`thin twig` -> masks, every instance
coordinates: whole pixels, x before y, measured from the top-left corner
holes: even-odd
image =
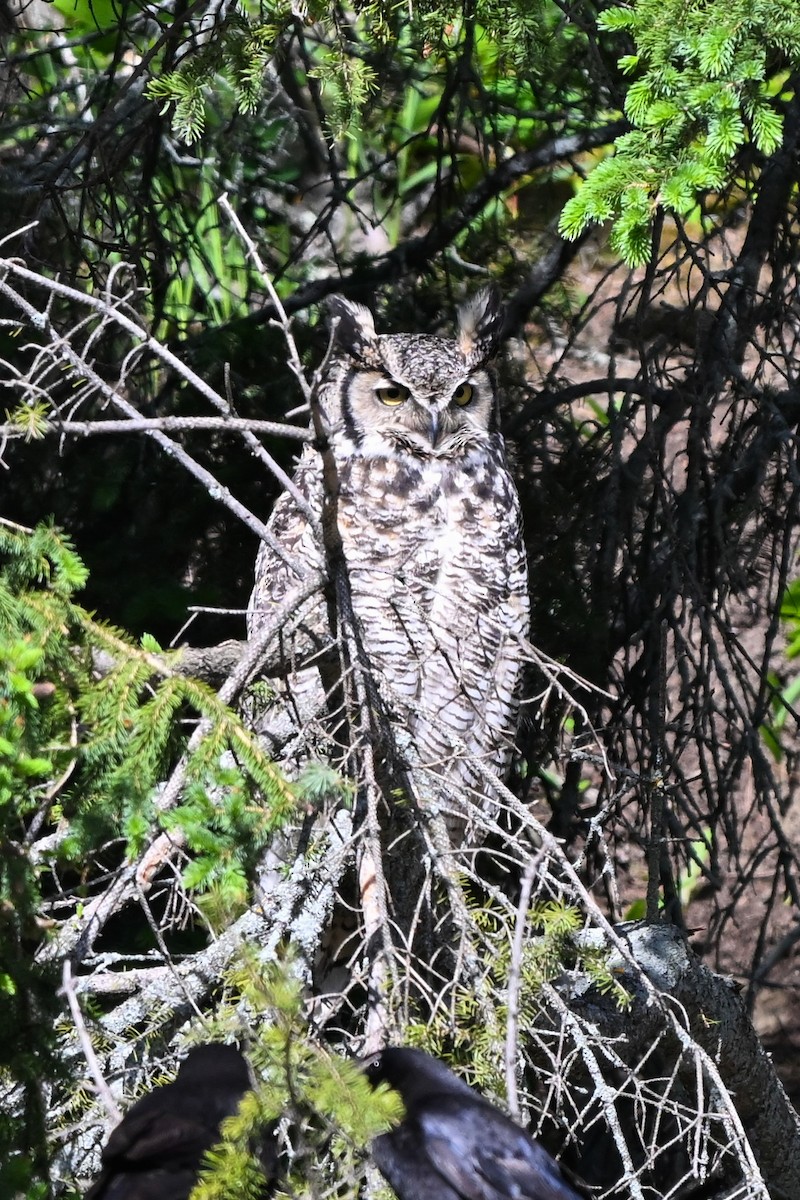
[[[187,430],[208,430],[236,433],[247,431],[287,438],[304,442],[312,440],[313,435],[308,429],[277,422],[230,417],[225,418],[203,417],[134,418],[125,420],[85,421],[60,420],[56,417],[49,418],[34,433],[18,424],[10,423],[0,424],[0,435],[12,439],[38,440],[53,435],[91,436],[148,432],[154,430],[166,432],[181,432]]]
[[[102,1073],[89,1035],[77,997],[72,972],[72,965],[69,958],[65,958],[62,967],[62,990],[67,1000],[85,1059],[99,1096],[109,1116],[115,1123],[120,1121],[122,1114]]]
[[[509,1111],[514,1119],[519,1120],[519,1099],[517,1081],[517,1074],[519,1055],[518,1037],[519,1033],[520,991],[522,979],[522,959],[530,900],[535,877],[540,868],[545,852],[541,849],[525,865],[517,908],[511,962],[509,967],[507,989],[507,1014],[505,1048],[505,1062],[506,1094]]]

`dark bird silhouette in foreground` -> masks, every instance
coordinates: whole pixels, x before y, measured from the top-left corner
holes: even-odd
[[[373,1087],[385,1081],[399,1093],[405,1106],[405,1117],[398,1126],[373,1140],[372,1159],[401,1200],[583,1200],[567,1181],[555,1160],[525,1131],[457,1077],[438,1060],[415,1048],[388,1048],[362,1064]]]
[[[138,1100],[111,1133],[102,1153],[102,1172],[87,1194],[84,1200],[186,1200],[197,1179],[204,1152],[220,1140],[220,1125],[225,1118],[236,1113],[242,1097],[252,1086],[247,1063],[236,1048],[218,1042],[192,1048],[182,1064],[175,1081],[155,1089]],[[274,1174],[276,1155],[274,1137],[270,1129],[257,1150],[265,1174],[264,1197]]]

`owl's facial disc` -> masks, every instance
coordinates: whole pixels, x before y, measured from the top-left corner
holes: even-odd
[[[383,409],[396,410],[404,432],[411,432],[424,439],[432,448],[436,448],[443,434],[451,433],[462,423],[460,412],[468,408],[479,393],[478,385],[467,381],[454,382],[449,396],[419,395],[410,387],[388,376],[374,382],[373,391],[376,400]]]

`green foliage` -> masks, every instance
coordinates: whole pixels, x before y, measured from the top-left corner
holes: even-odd
[[[47,1080],[59,998],[50,970],[38,966],[33,954],[46,932],[45,912],[50,863],[30,856],[29,847],[49,826],[60,868],[75,866],[85,873],[101,844],[122,834],[128,855],[134,854],[163,827],[182,830],[193,857],[183,879],[216,929],[228,923],[247,903],[249,870],[259,849],[296,810],[295,794],[236,715],[203,682],[175,675],[153,638],[145,637],[141,648],[126,635],[96,621],[75,602],[74,593],[86,583],[87,572],[66,537],[46,524],[31,530],[0,521],[0,930],[4,947],[0,972],[0,1086],[22,1086],[22,1114],[0,1119],[0,1189],[12,1195],[36,1177],[47,1178],[46,1147],[41,1090]],[[158,783],[183,755],[186,781],[181,803],[172,812],[158,809]],[[203,736],[187,754],[187,716],[203,720]],[[99,653],[111,657],[105,673],[93,669]]]
[[[332,47],[322,46],[317,52],[311,77],[317,81],[327,105],[331,127],[338,136],[348,132],[369,99],[377,91],[377,77],[374,69],[361,58],[349,55],[340,46]]]
[[[781,599],[780,610],[780,615],[788,636],[788,641],[786,649],[786,656],[790,661],[800,656],[800,577],[788,584]]]
[[[34,692],[33,678],[41,664],[43,657],[41,648],[29,645],[23,640],[0,647],[0,671],[5,682],[0,687],[0,784],[0,806],[12,804],[22,789],[27,790],[36,776],[46,776],[51,770],[50,759],[33,756],[25,752],[24,744],[27,725],[23,714],[29,715],[40,707]]]
[[[37,440],[43,437],[48,426],[47,418],[50,412],[50,405],[44,400],[40,399],[35,401],[28,400],[5,413],[6,419],[10,424],[23,431],[26,441]]]
[[[610,8],[599,16],[598,25],[602,32],[624,35],[634,43],[635,53],[625,53],[617,63],[624,75],[636,77],[627,90],[624,109],[634,131],[617,141],[615,156],[598,165],[563,211],[560,228],[565,238],[576,238],[590,223],[612,220],[612,247],[632,266],[650,258],[653,214],[658,207],[682,216],[690,212],[702,191],[723,187],[735,155],[748,142],[766,156],[781,145],[782,116],[775,104],[776,82],[778,91],[782,73],[800,63],[800,13],[794,5],[775,6],[770,0],[715,0],[687,3],[682,0],[637,0],[632,4]]]
[[[403,1115],[399,1097],[385,1086],[374,1091],[356,1064],[314,1041],[304,1014],[304,990],[292,963],[263,965],[253,950],[245,950],[226,978],[231,1012],[244,1006],[257,1016],[259,1027],[257,1041],[248,1051],[259,1081],[255,1093],[247,1097],[237,1114],[223,1123],[224,1144],[206,1155],[206,1165],[191,1200],[238,1200],[252,1196],[257,1178],[250,1149],[253,1137],[277,1120],[286,1116],[293,1141],[289,1175],[281,1181],[281,1192],[291,1196],[328,1195],[335,1184],[353,1189],[362,1177],[366,1149],[373,1137],[387,1129]]]
[[[517,965],[519,982],[518,1015],[521,1046],[527,1043],[526,1031],[535,1028],[541,1012],[543,987],[557,979],[567,970],[586,975],[601,994],[612,996],[619,1009],[627,1008],[631,999],[626,989],[608,965],[609,951],[580,936],[586,922],[578,909],[559,898],[532,905],[528,918],[530,933],[525,940],[520,961]],[[472,991],[461,991],[457,996],[455,1006],[455,1029],[449,1012],[433,1022],[410,1025],[408,1041],[430,1051],[458,1068],[469,1083],[499,1098],[504,1094],[505,1065],[503,1048],[508,1014],[506,1002],[498,1003],[493,1008],[493,1020],[486,1021],[486,1012]],[[490,976],[492,991],[498,997],[507,997],[512,970],[512,943],[507,926],[491,909],[474,913],[486,943],[482,956],[491,964]]]
[[[9,58],[16,58],[20,92],[30,97],[14,127],[14,141],[37,143],[39,122],[33,108],[48,112],[53,124],[73,129],[100,116],[131,63],[148,62],[152,70],[151,96],[173,112],[175,130],[189,141],[197,141],[205,130],[208,141],[239,112],[250,118],[256,104],[263,109],[257,121],[248,121],[246,138],[221,138],[195,158],[153,149],[161,140],[155,108],[144,104],[144,138],[154,137],[150,150],[124,151],[118,172],[95,174],[89,204],[72,210],[68,188],[63,216],[75,218],[79,266],[105,281],[109,269],[130,263],[145,285],[136,306],[153,325],[154,334],[165,341],[205,323],[222,324],[248,315],[260,281],[234,232],[221,217],[216,201],[223,190],[252,192],[254,172],[260,187],[273,171],[282,184],[300,166],[281,152],[291,118],[284,110],[265,114],[264,69],[290,16],[288,5],[272,4],[266,20],[250,20],[234,6],[222,25],[198,38],[176,17],[176,30],[183,28],[186,36],[177,70],[165,69],[180,35],[162,36],[157,23],[141,21],[133,6],[86,0],[59,0],[66,36],[71,39],[67,64],[48,32],[22,27],[8,37]],[[51,408],[39,395],[18,406],[9,417],[32,438],[41,436]],[[86,87],[85,80],[105,79],[104,87]],[[272,216],[254,204],[259,219]]]
[[[71,758],[61,737],[66,704],[54,690],[52,679],[70,669],[69,624],[63,620],[70,593],[85,582],[85,570],[66,539],[45,525],[30,533],[7,522],[0,522],[0,943],[0,1086],[3,1091],[21,1088],[21,1104],[6,1108],[0,1118],[0,1195],[37,1194],[34,1176],[42,1177],[46,1151],[42,1090],[53,1071],[50,1055],[58,1006],[53,973],[34,962],[33,953],[42,936],[40,881],[28,854],[28,836],[47,812],[55,775]],[[54,622],[46,636],[42,622]],[[47,1190],[38,1184],[39,1196]]]
[[[579,935],[585,921],[578,909],[558,899],[535,906],[531,912],[531,924],[537,935],[526,944],[523,954],[522,976],[525,988],[533,994],[546,982],[555,978],[566,969],[585,974],[601,994],[612,996],[617,1006],[624,1009],[630,1002],[630,996],[607,965],[608,951],[604,948],[586,944]]]
[[[443,3],[439,0],[423,0],[402,8],[392,0],[356,0],[352,7],[368,29],[372,40],[387,43],[396,41],[404,28],[411,28],[415,41],[424,37],[429,49],[440,48],[453,40],[465,23],[465,9],[461,2]],[[484,28],[512,60],[523,62],[529,59],[532,46],[539,41],[545,14],[553,8],[546,0],[477,0],[470,10],[470,18],[476,25]],[[317,19],[331,19],[333,14],[330,5],[317,5]]]
[[[787,721],[791,720],[791,729],[795,727],[797,706],[800,702],[800,675],[794,675],[786,681],[773,671],[768,678],[771,689],[771,719],[760,726],[760,734],[776,761],[782,760],[786,752],[784,740]],[[787,641],[785,656],[790,663],[800,655],[800,577],[788,583],[781,599],[780,614]]]
[[[255,803],[243,772],[233,765],[219,765],[216,770],[211,767],[203,779],[192,782],[186,789],[181,804],[160,819],[167,829],[181,830],[194,857],[182,874],[183,883],[187,890],[198,893],[198,906],[214,929],[224,928],[246,908],[249,898],[249,869],[254,865],[259,853],[270,840],[275,826],[263,805]]]
[[[398,59],[414,60],[441,68],[441,58],[462,52],[468,28],[504,68],[527,68],[544,51],[544,33],[553,22],[557,10],[550,0],[477,0],[470,22],[465,22],[463,4],[417,3],[408,10],[385,0],[368,0],[352,5],[353,23],[344,22],[341,12],[327,3],[309,3],[308,18],[324,34],[310,52],[309,75],[319,86],[330,128],[337,135],[346,134],[360,141],[364,130],[362,115],[371,98],[383,89],[376,59],[387,50]],[[147,95],[164,103],[164,109],[173,106],[173,126],[178,136],[189,143],[201,137],[205,122],[205,96],[224,78],[232,84],[237,106],[246,113],[254,110],[261,94],[265,70],[271,58],[282,53],[281,42],[296,33],[296,19],[290,5],[279,0],[266,6],[246,6],[228,16],[209,40],[177,69],[151,80]]]
[[[346,779],[329,764],[313,758],[304,764],[298,777],[296,785],[298,800],[318,808],[329,796],[334,796],[347,807],[352,807],[355,797],[355,789],[352,781]]]
[[[63,832],[58,853],[61,860],[82,862],[98,845],[123,833],[129,854],[137,854],[159,826],[181,829],[198,858],[187,868],[186,887],[207,894],[218,921],[239,911],[245,902],[247,872],[259,847],[296,812],[295,793],[238,717],[204,682],[172,672],[167,655],[156,656],[157,642],[146,637],[141,648],[125,634],[93,619],[72,597],[86,581],[86,570],[62,535],[46,526],[30,531],[0,524],[0,548],[5,560],[0,571],[0,662],[5,668],[0,711],[0,804],[16,830],[20,822],[41,808],[41,820],[60,820]],[[163,813],[157,804],[158,786],[188,747],[187,717],[193,712],[204,725],[185,761],[186,792],[181,805]],[[101,674],[93,670],[94,655],[105,654],[107,666]],[[53,779],[60,776],[65,783],[53,789]],[[82,732],[80,743],[74,733],[79,721]],[[48,698],[38,700],[36,687]]]
[[[171,237],[184,248],[182,268],[169,279],[164,295],[163,308],[171,326],[183,331],[190,327],[198,312],[207,309],[208,320],[215,326],[246,316],[249,310],[247,300],[250,288],[250,270],[241,241],[232,228],[226,227],[209,179],[205,176],[194,182],[179,171],[170,182],[170,190],[174,187],[194,192],[195,203],[191,209],[180,207],[169,210],[170,197],[165,180],[155,180],[154,187],[156,197],[165,213],[169,211],[169,228]]]
[[[261,1131],[278,1115],[266,1107],[254,1091],[244,1097],[236,1114],[223,1122],[221,1143],[206,1152],[199,1180],[192,1191],[190,1200],[259,1200],[263,1195],[264,1178],[256,1156],[251,1152],[251,1145],[256,1142]]]
[[[0,522],[0,807],[6,836],[18,836],[22,822],[37,810],[46,792],[44,781],[55,770],[64,769],[75,755],[64,744],[64,724],[70,708],[70,700],[52,681],[54,677],[71,677],[76,665],[70,635],[77,626],[69,611],[71,593],[85,584],[86,571],[67,540],[47,525],[30,532],[7,522]]]
[[[220,784],[220,763],[227,752],[239,766],[238,782],[246,780],[260,795],[258,824],[264,836],[271,834],[294,813],[295,794],[235,713],[219,701],[212,688],[200,681],[172,673],[167,661],[138,648],[126,635],[79,614],[83,635],[113,658],[114,665],[101,679],[87,679],[76,702],[87,734],[81,752],[81,800],[72,827],[71,852],[78,855],[104,835],[122,827],[132,853],[140,852],[156,818],[155,788],[178,757],[186,741],[182,718],[189,708],[205,720],[204,735],[186,763],[187,779],[200,787],[187,811],[159,815],[163,824],[185,821],[188,829],[194,827],[193,805],[204,789],[213,792]],[[218,884],[223,876],[207,866],[195,878]]]
[[[123,828],[133,853],[140,851],[156,817],[153,802],[156,786],[179,754],[185,741],[181,718],[188,706],[207,721],[205,736],[188,759],[185,776],[197,787],[184,815],[182,808],[159,815],[160,822],[168,827],[185,822],[187,829],[193,828],[193,805],[204,789],[214,790],[230,777],[240,787],[246,777],[263,798],[258,807],[260,827],[266,837],[290,817],[295,805],[292,791],[235,714],[218,700],[212,689],[200,681],[171,674],[164,661],[138,649],[126,635],[92,621],[82,613],[83,633],[115,658],[113,668],[100,679],[87,682],[77,702],[88,735],[82,750],[81,806],[72,825],[77,853],[100,834],[102,826]],[[220,765],[224,754],[232,754],[242,769],[236,773],[222,771]],[[212,870],[205,878],[217,878]]]
[[[244,113],[253,113],[261,98],[264,72],[274,52],[278,39],[292,21],[291,5],[278,0],[264,7],[271,17],[268,21],[249,21],[246,16],[235,8],[230,10],[216,36],[208,38],[199,50],[184,61],[179,68],[151,80],[148,86],[148,97],[163,102],[162,112],[174,105],[173,124],[176,133],[184,142],[191,143],[201,137],[205,124],[205,93],[217,76],[226,79],[232,86],[237,107]]]
[[[85,34],[107,31],[119,21],[119,15],[114,0],[52,0],[53,6],[63,17],[69,19],[71,25],[75,30]]]

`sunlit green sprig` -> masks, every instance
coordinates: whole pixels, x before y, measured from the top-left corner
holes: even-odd
[[[612,221],[611,247],[631,266],[646,262],[651,255],[653,218],[658,208],[684,216],[694,208],[701,192],[723,187],[734,155],[749,141],[762,155],[772,154],[782,142],[783,118],[775,102],[788,71],[800,65],[800,13],[794,5],[776,6],[768,0],[708,0],[686,4],[683,0],[637,0],[605,10],[597,19],[600,31],[627,36],[633,52],[621,55],[618,64],[624,75],[632,77],[625,99],[625,111],[634,131],[617,140],[614,156],[597,165],[561,213],[560,232],[569,239],[577,237],[590,223]]]
[[[339,1194],[343,1188],[353,1194],[362,1176],[369,1142],[402,1117],[402,1102],[387,1086],[374,1090],[356,1063],[314,1041],[304,1014],[303,989],[291,962],[262,964],[253,950],[245,950],[225,978],[233,995],[239,993],[255,1017],[259,1033],[247,1051],[259,1081],[254,1095],[247,1098],[236,1116],[223,1123],[224,1145],[208,1154],[200,1182],[192,1193],[192,1200],[227,1200],[255,1196],[259,1179],[251,1149],[262,1132],[283,1119],[292,1154],[278,1182],[279,1194],[293,1196]]]

